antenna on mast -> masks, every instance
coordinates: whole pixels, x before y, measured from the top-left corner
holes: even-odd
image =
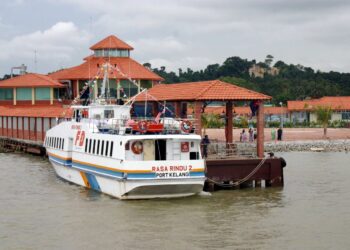
[[[34,72],[37,73],[37,50],[34,50]]]

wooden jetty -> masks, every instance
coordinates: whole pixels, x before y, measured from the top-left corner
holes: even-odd
[[[247,159],[242,158],[240,159],[210,159],[206,161],[206,176],[207,178],[205,186],[205,191],[214,191],[222,189],[236,189],[250,187],[280,187],[284,185],[283,170],[285,163],[284,158],[271,157],[273,158]]]

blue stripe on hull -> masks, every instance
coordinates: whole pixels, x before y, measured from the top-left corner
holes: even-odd
[[[112,178],[122,179],[126,177],[128,179],[159,179],[157,178],[156,177],[156,173],[153,172],[149,173],[129,173],[127,174],[116,170],[116,171],[104,169],[99,168],[75,162],[72,163],[72,160],[63,160],[53,156],[49,156],[50,161],[52,161],[56,163],[67,167],[71,167],[76,169],[80,171],[84,171],[88,176],[88,174],[92,176],[96,174]],[[190,177],[198,178],[205,177],[204,172],[190,172]],[[183,179],[181,178],[175,178],[178,179]],[[187,178],[182,178],[185,179]]]
[[[50,156],[49,155],[49,160],[59,164],[62,165],[66,166],[70,166],[72,165],[72,161],[70,160],[63,160],[56,157]]]
[[[124,174],[121,172],[109,170],[97,168],[92,166],[90,166],[83,164],[75,162],[72,165],[73,168],[77,168],[77,169],[92,173],[97,173],[102,175],[106,175],[110,177],[112,177],[123,178]]]
[[[87,178],[91,188],[98,191],[101,191],[101,189],[98,183],[96,178],[93,174],[87,173],[85,173],[85,174]]]

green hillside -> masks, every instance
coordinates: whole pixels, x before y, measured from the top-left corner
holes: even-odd
[[[267,94],[273,97],[273,103],[277,104],[281,102],[285,103],[288,100],[302,100],[306,98],[318,98],[324,96],[350,96],[350,73],[326,72],[315,71],[314,69],[300,65],[287,64],[279,60],[273,64],[273,56],[267,55],[265,62],[257,62],[254,60],[250,61],[239,57],[229,57],[221,64],[216,64],[208,65],[204,70],[194,71],[188,67],[186,70],[181,69],[176,73],[167,71],[165,67],[157,68],[152,68],[149,62],[143,65],[150,68],[165,79],[165,83],[172,83],[209,80],[218,79]],[[255,64],[268,71],[272,67],[279,69],[279,75],[273,76],[265,73],[263,77],[251,77],[248,70]]]

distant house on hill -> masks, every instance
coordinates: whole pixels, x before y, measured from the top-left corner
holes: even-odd
[[[264,76],[264,74],[266,74],[270,75],[275,76],[279,74],[279,69],[275,67],[267,68],[262,67],[258,65],[254,64],[250,69],[249,67],[249,75],[252,77],[256,77],[263,78]]]

